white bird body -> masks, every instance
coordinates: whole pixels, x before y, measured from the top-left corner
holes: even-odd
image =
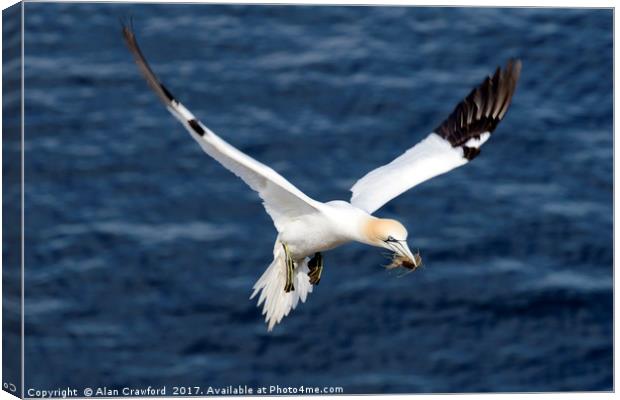
[[[368,240],[364,237],[362,227],[374,218],[364,211],[351,205],[347,202],[338,200],[325,203],[321,203],[320,210],[313,213],[289,220],[283,227],[278,236],[278,240],[287,244],[294,258],[298,260],[311,256],[318,252],[326,251],[352,241],[356,241],[367,244]]]
[[[352,241],[387,249],[393,252],[399,261],[398,265],[415,270],[421,263],[419,256],[411,253],[407,244],[407,231],[398,221],[379,218],[371,215],[388,201],[420,183],[468,163],[480,153],[480,148],[490,137],[492,132],[504,116],[512,99],[521,68],[520,61],[509,62],[504,70],[497,69],[493,77],[489,76],[462,101],[448,118],[424,139],[388,164],[371,171],[352,186],[351,202],[341,201],[319,202],[309,197],[272,169],[240,151],[222,139],[204,125],[163,86],[149,66],[139,48],[132,31],[127,27],[122,27],[125,40],[147,82],[173,115],[180,121],[205,152],[243,180],[259,195],[278,232],[273,251],[273,261],[255,284],[251,299],[258,295],[258,306],[262,306],[269,331],[295,308],[299,301],[304,303],[318,281],[315,274],[321,253]]]

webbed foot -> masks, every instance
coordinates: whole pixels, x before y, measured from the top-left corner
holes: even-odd
[[[321,253],[317,252],[311,259],[308,263],[309,270],[308,275],[310,279],[310,283],[313,285],[318,285],[320,281],[323,268],[323,258]]]

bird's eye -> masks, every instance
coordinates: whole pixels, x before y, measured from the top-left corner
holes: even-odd
[[[397,240],[392,236],[388,236],[387,240],[385,241],[390,242],[396,242]]]

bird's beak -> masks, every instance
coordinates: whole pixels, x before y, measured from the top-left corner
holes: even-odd
[[[400,241],[395,243],[390,243],[391,248],[397,255],[401,257],[405,260],[401,265],[413,269],[418,268],[423,263],[419,254],[413,254],[409,248],[406,241]]]

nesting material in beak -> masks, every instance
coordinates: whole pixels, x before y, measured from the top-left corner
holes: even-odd
[[[413,271],[422,266],[422,260],[419,252],[413,254],[413,260],[397,253],[394,253],[392,257],[392,263],[385,267],[388,269],[395,269],[401,267]]]

